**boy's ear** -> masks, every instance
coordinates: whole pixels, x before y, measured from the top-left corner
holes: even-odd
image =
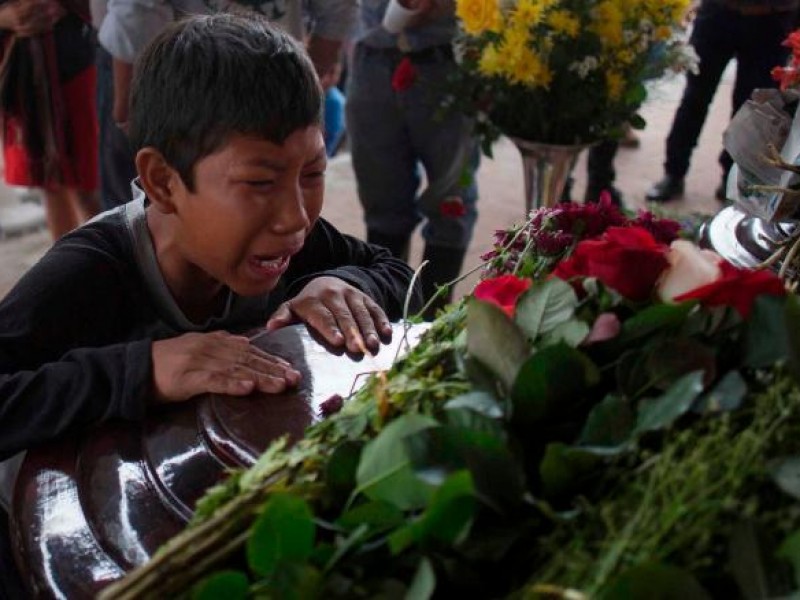
[[[135,157],[136,169],[139,175],[141,185],[154,208],[160,212],[167,214],[175,212],[175,193],[184,186],[179,173],[171,166],[157,149],[150,147],[140,149]]]

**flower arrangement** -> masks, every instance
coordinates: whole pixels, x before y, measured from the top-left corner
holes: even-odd
[[[248,471],[235,473],[199,503],[193,526],[165,546],[152,562],[106,591],[105,598],[131,598],[191,591],[197,598],[292,597],[480,597],[645,599],[655,597],[736,597],[742,589],[753,597],[787,597],[797,592],[800,570],[800,394],[793,375],[800,364],[800,303],[771,272],[739,269],[679,236],[679,225],[646,213],[630,218],[605,201],[600,205],[567,205],[535,211],[527,223],[499,233],[484,278],[471,296],[443,313],[411,352],[334,410],[291,449],[279,441]]]
[[[677,69],[694,65],[692,54],[675,33],[689,4],[688,0],[457,0],[456,9],[464,33],[460,40],[461,67],[450,101],[478,117],[479,129],[487,145],[499,131],[507,135],[541,143],[567,145],[591,143],[618,134],[626,121],[640,128],[645,124],[636,112],[646,97],[644,80],[661,75],[668,66]]]
[[[800,84],[800,29],[789,34],[782,44],[784,46],[790,48],[791,54],[789,64],[785,66],[776,66],[772,69],[771,74],[774,80],[778,82],[782,91],[796,87]]]

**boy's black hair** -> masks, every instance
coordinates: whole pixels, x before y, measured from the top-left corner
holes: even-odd
[[[132,85],[129,128],[133,151],[146,147],[155,147],[179,174],[189,189],[194,190],[193,168],[197,161],[219,149],[231,134],[257,135],[279,145],[294,131],[321,122],[322,93],[313,67],[302,46],[287,34],[257,15],[216,14],[190,17],[172,24],[149,45],[136,64]]]

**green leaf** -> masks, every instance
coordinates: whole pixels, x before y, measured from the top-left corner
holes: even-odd
[[[578,319],[573,319],[557,325],[550,331],[543,335],[542,342],[543,345],[553,345],[557,343],[562,342],[569,346],[574,348],[579,346],[586,338],[589,334],[591,330],[588,324]]]
[[[397,527],[405,521],[403,512],[396,507],[388,503],[380,501],[370,501],[347,511],[336,520],[337,524],[348,530],[353,530],[363,525],[367,526],[371,534],[384,532]]]
[[[467,468],[471,474],[477,497],[483,502],[499,512],[519,504],[524,493],[522,468],[511,453],[504,436],[485,431],[446,426],[440,428],[425,430],[405,440],[417,476],[435,485],[441,485],[451,473]]]
[[[773,460],[767,467],[774,481],[783,491],[796,499],[800,500],[800,456],[792,456]]]
[[[533,286],[521,296],[518,302],[515,313],[515,320],[529,340],[534,341],[542,335],[552,331],[556,327],[572,318],[578,303],[577,297],[571,285],[560,279],[555,278]]]
[[[436,587],[436,579],[435,574],[429,559],[423,557],[420,561],[419,565],[412,581],[405,596],[404,600],[427,600],[432,597]]]
[[[609,394],[590,411],[579,439],[580,445],[595,446],[619,446],[629,441],[634,428],[635,418],[629,403],[625,398],[614,394]]]
[[[475,391],[457,396],[448,401],[444,406],[445,410],[467,409],[490,418],[498,419],[503,417],[503,412],[501,407],[497,401],[491,394],[481,391]]]
[[[789,365],[792,373],[796,381],[800,381],[800,297],[795,294],[789,294],[786,298],[785,312],[786,318],[786,328],[788,337]]]
[[[230,570],[225,570],[213,574],[203,579],[194,586],[191,593],[192,600],[217,600],[222,597],[228,600],[243,600],[247,598],[249,583],[247,576],[242,572]]]
[[[391,504],[402,510],[411,510],[425,506],[432,493],[432,487],[416,477],[411,467],[406,446],[402,443],[405,438],[420,431],[437,426],[438,422],[431,418],[417,414],[408,414],[398,418],[385,427],[378,436],[364,446],[356,474],[358,487],[355,493],[362,493],[372,500],[382,500]]]
[[[356,472],[359,462],[363,445],[359,442],[345,441],[335,447],[325,467],[325,482],[329,491],[334,498],[341,498],[344,502],[356,485]]]
[[[668,428],[674,421],[687,412],[703,389],[703,372],[694,372],[680,378],[662,395],[656,398],[648,398],[641,401],[637,417],[635,433],[640,433]]]
[[[569,446],[559,442],[547,444],[544,456],[539,466],[539,474],[541,479],[543,495],[549,499],[559,499],[575,492],[584,482],[589,475],[596,471],[603,461],[602,456],[583,448]]]
[[[398,554],[414,543],[423,543],[430,540],[436,540],[448,546],[456,544],[466,536],[473,519],[476,505],[472,477],[468,471],[462,470],[450,475],[436,491],[421,517],[392,534],[388,540],[393,554]]]
[[[734,524],[729,535],[729,546],[728,550],[729,562],[728,568],[743,598],[750,599],[762,599],[782,597],[785,590],[772,589],[771,583],[777,582],[784,578],[782,573],[776,578],[775,566],[784,571],[785,564],[768,559],[775,553],[775,549],[765,531],[752,519],[747,518],[739,521]]]
[[[787,317],[784,297],[761,295],[755,300],[751,314],[746,322],[745,331],[745,351],[744,364],[749,367],[758,368],[769,367],[780,361],[786,361],[790,356],[789,336],[787,328]]]
[[[247,543],[247,552],[248,564],[253,572],[265,577],[270,576],[282,561],[302,561],[308,558],[313,551],[315,538],[315,525],[312,512],[305,500],[286,493],[275,493],[269,499],[253,525]]]
[[[662,390],[667,389],[679,378],[693,372],[703,372],[703,383],[709,383],[716,378],[716,358],[714,350],[696,340],[686,337],[673,337],[657,341],[649,346],[644,354],[646,358],[646,369],[651,385]]]
[[[263,592],[255,598],[277,598],[283,600],[303,600],[320,597],[322,578],[319,570],[307,564],[289,563],[282,563],[281,567],[274,572]]]
[[[493,304],[470,298],[467,303],[467,345],[469,353],[490,369],[509,390],[512,386],[520,367],[529,354],[529,348],[524,335],[502,310]]]
[[[528,425],[534,424],[554,414],[556,410],[567,411],[585,391],[589,387],[599,381],[599,372],[593,363],[582,353],[562,343],[543,348],[524,363],[512,388],[512,420],[517,423]]]
[[[646,564],[631,568],[621,574],[604,587],[598,596],[599,600],[711,600],[711,596],[705,591],[690,573],[676,567],[660,564]]]
[[[796,530],[783,540],[776,553],[776,557],[784,559],[791,563],[794,572],[795,580],[795,584],[800,588],[800,530]]]
[[[618,339],[622,346],[627,346],[653,333],[671,329],[675,329],[683,323],[695,305],[692,301],[675,304],[656,304],[644,309],[622,323],[622,330]]]
[[[644,129],[646,126],[646,121],[641,115],[637,113],[630,116],[628,120],[629,123],[633,129],[640,130]]]
[[[723,377],[711,391],[701,397],[693,408],[694,411],[703,414],[725,412],[733,411],[739,408],[747,394],[748,390],[747,383],[738,371],[730,371]]]

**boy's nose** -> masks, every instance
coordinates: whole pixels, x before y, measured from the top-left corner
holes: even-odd
[[[302,190],[299,186],[294,186],[294,188],[286,193],[279,201],[278,206],[273,223],[274,232],[283,234],[296,232],[307,228],[310,223],[306,209],[304,196]]]

